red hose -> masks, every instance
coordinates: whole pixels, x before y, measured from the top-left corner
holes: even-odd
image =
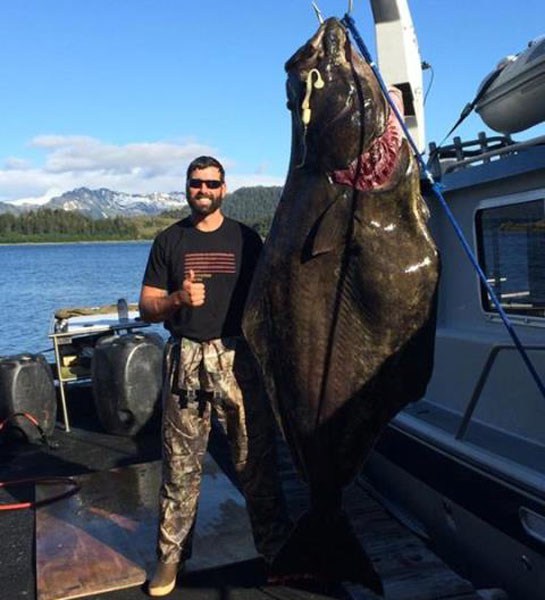
[[[48,477],[32,479],[24,479],[7,482],[0,482],[0,488],[6,488],[12,486],[16,486],[28,484],[43,485],[53,485],[68,484],[71,488],[60,493],[39,501],[29,501],[7,504],[0,504],[0,511],[16,510],[30,508],[36,508],[67,497],[77,492],[81,487],[79,483],[70,477]]]
[[[0,482],[0,488],[6,488],[12,486],[17,486],[27,484],[54,485],[67,484],[71,488],[41,501],[28,501],[16,503],[4,504],[0,504],[0,511],[15,510],[30,508],[35,508],[61,499],[69,496],[75,493],[80,489],[80,485],[73,479],[69,477],[60,477],[55,476],[33,479],[24,479],[7,482]],[[23,416],[33,424],[38,430],[43,440],[46,444],[50,445],[45,434],[38,421],[34,416],[26,412],[18,412],[10,415],[0,423],[0,433],[8,421],[18,416]]]

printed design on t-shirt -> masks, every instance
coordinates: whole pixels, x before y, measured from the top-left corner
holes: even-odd
[[[216,274],[236,274],[236,265],[235,254],[232,252],[204,252],[200,253],[186,253],[184,260],[184,276],[187,277],[190,270],[193,270],[197,280],[209,278]]]

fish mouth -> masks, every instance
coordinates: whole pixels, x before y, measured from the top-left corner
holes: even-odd
[[[300,71],[305,71],[304,65],[309,63],[314,64],[326,58],[330,62],[336,66],[348,63],[348,55],[350,51],[347,30],[337,18],[330,18],[323,22],[318,30],[311,39],[292,56],[285,64],[285,70],[290,71],[297,67]]]
[[[344,26],[335,17],[325,20],[311,39],[292,56],[285,64],[285,72],[297,70],[302,80],[306,80],[310,70],[318,64],[325,64],[324,75],[331,79],[334,67],[349,68],[351,52],[347,31]]]

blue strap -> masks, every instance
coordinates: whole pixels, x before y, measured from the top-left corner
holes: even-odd
[[[347,12],[341,21],[351,33],[362,55],[371,68],[391,108],[394,112],[401,126],[419,164],[421,171],[430,184],[431,190],[442,206],[451,222],[463,248],[478,274],[481,281],[488,293],[514,343],[543,396],[545,399],[545,386],[529,357],[513,327],[512,323],[501,305],[494,291],[490,285],[463,233],[441,192],[439,184],[435,181],[416,145],[397,107],[390,96],[384,81],[366,46],[358,32],[352,17]]]

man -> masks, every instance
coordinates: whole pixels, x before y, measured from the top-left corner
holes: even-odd
[[[157,236],[151,250],[143,281],[139,304],[142,317],[149,322],[163,322],[172,336],[166,347],[166,375],[163,393],[163,479],[159,497],[158,568],[148,587],[150,596],[164,596],[175,587],[177,572],[191,552],[191,541],[198,500],[203,460],[210,431],[212,415],[216,416],[227,436],[233,460],[246,500],[256,547],[266,560],[271,560],[291,528],[276,471],[275,434],[272,412],[264,395],[257,366],[241,333],[241,319],[248,289],[262,244],[258,234],[244,225],[223,215],[221,206],[227,190],[223,166],[213,157],[201,156],[190,164],[187,171],[186,194],[192,215],[176,223]]]

